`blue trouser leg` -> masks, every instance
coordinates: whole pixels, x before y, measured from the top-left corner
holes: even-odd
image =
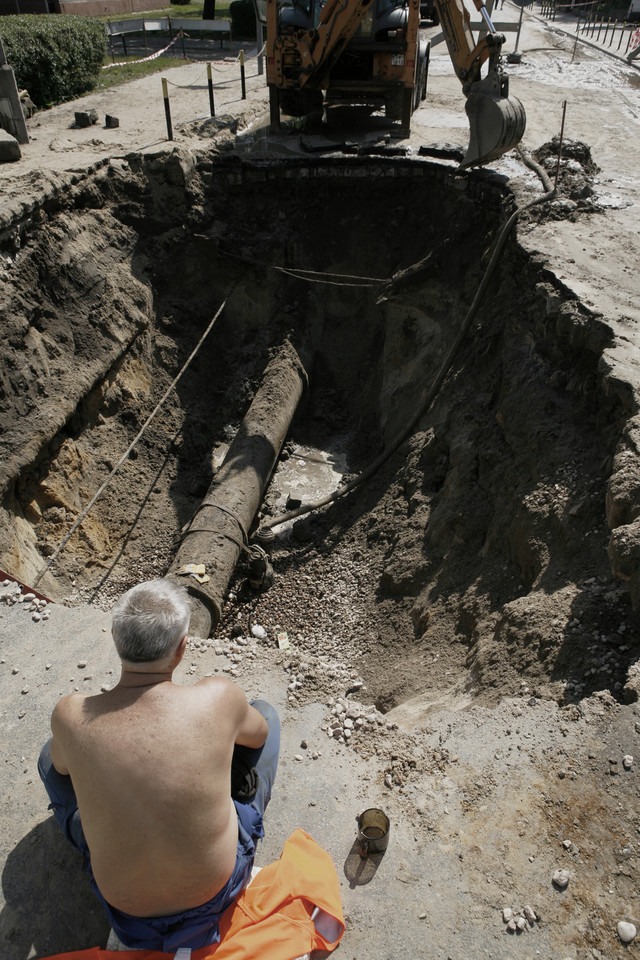
[[[269,728],[267,738],[263,746],[257,749],[251,749],[246,747],[236,746],[235,752],[241,754],[247,766],[255,768],[258,776],[258,785],[255,795],[249,803],[256,811],[263,815],[271,796],[272,787],[276,776],[280,743],[280,721],[277,710],[264,700],[255,700],[250,703],[266,720]]]
[[[38,771],[50,799],[50,807],[66,839],[84,854],[86,864],[89,855],[88,848],[80,819],[76,797],[70,776],[60,774],[53,765],[50,752],[51,738],[42,749],[38,762]]]

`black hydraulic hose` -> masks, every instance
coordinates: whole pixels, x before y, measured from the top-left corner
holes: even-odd
[[[311,503],[303,505],[280,516],[266,520],[260,524],[260,530],[269,529],[323,507],[345,495],[372,477],[412,432],[420,420],[427,412],[440,390],[446,377],[478,311],[480,304],[495,270],[510,231],[519,216],[534,206],[551,200],[556,196],[557,190],[542,167],[533,160],[519,146],[518,151],[521,160],[540,177],[546,192],[518,208],[514,212],[509,218],[499,234],[492,253],[477,290],[459,331],[420,409],[395,437],[387,448],[359,475],[331,494]]]

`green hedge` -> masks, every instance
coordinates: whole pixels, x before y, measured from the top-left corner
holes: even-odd
[[[95,87],[106,50],[106,33],[104,23],[98,19],[68,15],[12,15],[0,17],[0,33],[8,62],[14,71],[19,89],[26,88],[33,102],[40,108],[73,99]]]

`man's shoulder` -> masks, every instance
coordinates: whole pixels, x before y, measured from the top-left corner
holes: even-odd
[[[51,721],[51,725],[55,733],[55,727],[68,727],[74,724],[74,723],[80,715],[82,705],[86,698],[86,695],[78,693],[72,693],[62,697],[56,704],[53,710]]]
[[[245,699],[241,689],[229,678],[212,676],[203,678],[195,684],[193,688],[204,694],[230,702],[235,701],[241,702]]]

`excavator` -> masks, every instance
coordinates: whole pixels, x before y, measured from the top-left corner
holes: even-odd
[[[271,129],[280,129],[280,112],[299,117],[332,103],[384,103],[387,118],[400,123],[402,134],[409,135],[412,114],[426,97],[429,45],[420,35],[420,0],[265,0],[259,2],[265,12],[267,82],[269,89]],[[472,33],[470,15],[462,0],[433,0],[455,72],[462,85],[470,127],[470,141],[460,167],[481,166],[499,158],[521,141],[527,123],[523,103],[509,95],[509,79],[503,67],[501,49],[506,37],[496,31],[484,0],[472,0],[484,23],[484,35],[475,43]]]

